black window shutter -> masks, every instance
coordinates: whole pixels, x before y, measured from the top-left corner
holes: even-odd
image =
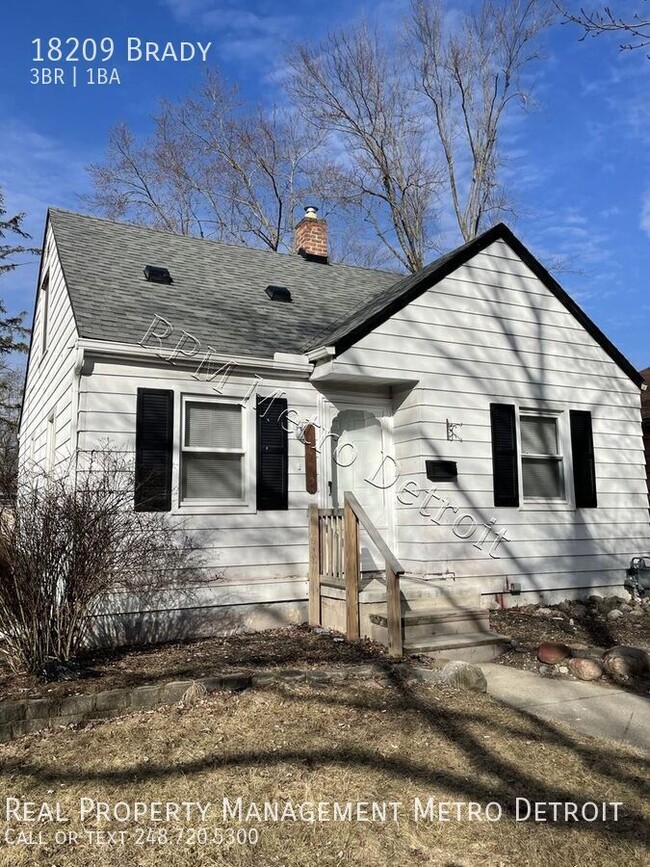
[[[515,507],[519,505],[518,465],[515,407],[511,405],[501,404],[490,404],[493,477],[494,505],[504,507]]]
[[[135,511],[169,511],[171,507],[172,464],[173,452],[173,391],[168,390],[140,388],[137,392],[136,427],[135,498]]]
[[[287,400],[282,398],[265,399],[258,397],[257,410],[257,510],[288,510],[288,436],[283,424],[287,409]]]
[[[587,411],[570,410],[571,439],[573,472],[576,507],[581,508],[597,507],[597,497],[595,471],[595,463],[591,413]]]

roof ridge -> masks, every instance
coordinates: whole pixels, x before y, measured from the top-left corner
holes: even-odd
[[[208,243],[229,249],[244,250],[256,253],[290,258],[294,260],[303,262],[308,265],[316,265],[323,268],[322,263],[312,263],[291,253],[223,241],[215,239],[175,232],[169,229],[165,229],[128,221],[111,219],[93,214],[88,214],[70,210],[65,208],[51,206],[47,208],[49,214],[63,214],[69,216],[135,230],[150,232],[201,243]],[[394,276],[398,280],[404,275],[388,270],[368,267],[342,262],[329,263],[330,267],[353,269],[372,274],[378,274]]]

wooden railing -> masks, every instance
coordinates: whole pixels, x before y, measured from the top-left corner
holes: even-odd
[[[321,584],[323,579],[337,584],[345,590],[346,612],[346,633],[349,640],[357,640],[360,636],[359,619],[359,594],[360,576],[359,525],[362,526],[384,560],[386,580],[388,635],[389,653],[394,656],[403,656],[399,577],[405,571],[386,543],[384,539],[354,495],[350,491],[344,493],[344,508],[319,510],[316,506],[310,506],[310,568],[309,591],[309,617],[311,625],[321,625]]]
[[[335,582],[343,584],[345,571],[344,552],[344,509],[332,509],[319,511],[319,544],[320,572],[321,576],[331,579]]]

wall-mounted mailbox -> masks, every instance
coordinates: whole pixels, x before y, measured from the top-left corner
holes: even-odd
[[[454,461],[438,460],[426,460],[426,471],[427,479],[431,481],[450,481],[456,479],[458,474],[457,469],[457,463]]]

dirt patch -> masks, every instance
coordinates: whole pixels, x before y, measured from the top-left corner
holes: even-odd
[[[198,679],[236,671],[259,671],[281,667],[312,668],[379,663],[388,658],[386,648],[371,641],[348,642],[336,633],[314,631],[306,625],[231,636],[97,652],[83,656],[80,660],[82,675],[78,680],[44,683],[30,674],[12,674],[0,661],[0,700],[41,697],[48,698],[170,681]]]
[[[615,597],[605,598],[594,596],[583,602],[565,602],[549,607],[530,606],[490,611],[490,624],[492,629],[512,638],[514,647],[495,661],[501,664],[532,671],[540,671],[540,662],[537,657],[537,649],[542,642],[558,642],[579,648],[582,652],[594,650],[594,656],[617,645],[624,645],[650,649],[650,608],[646,605],[630,606],[628,601]],[[644,695],[650,693],[650,676],[625,681],[615,680],[606,674],[599,682],[621,686]],[[613,609],[621,610],[621,616],[613,619],[609,615]],[[577,679],[571,675],[564,673],[563,677]],[[560,667],[555,667],[554,675],[558,673]]]

